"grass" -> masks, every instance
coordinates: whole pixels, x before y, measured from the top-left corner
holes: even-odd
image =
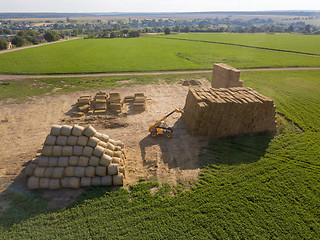
[[[183,186],[173,188],[166,184],[161,186],[157,183],[143,182],[133,186],[128,190],[121,188],[115,191],[103,188],[88,188],[78,201],[69,207],[61,210],[49,209],[45,206],[47,199],[43,199],[37,191],[21,197],[19,193],[7,196],[6,200],[10,202],[10,207],[0,218],[0,239],[7,239],[131,239],[279,239],[318,239],[320,234],[320,181],[319,177],[320,167],[320,135],[317,123],[320,112],[320,86],[319,71],[280,72],[251,72],[243,73],[242,78],[247,86],[253,87],[269,97],[275,98],[275,102],[281,115],[279,119],[282,123],[280,134],[276,136],[261,134],[223,138],[211,142],[199,158],[205,161],[207,166],[201,173],[199,181],[191,185],[192,190],[180,191]],[[158,186],[158,192],[151,194],[150,189]]]
[[[290,67],[320,67],[320,57],[289,53],[216,44],[202,42],[180,41],[162,38],[157,38],[150,36],[147,36],[134,39],[85,39],[63,42],[30,49],[21,50],[0,55],[0,74],[56,74],[116,72],[144,72],[211,69],[212,63],[223,62],[238,68]],[[246,35],[249,42],[254,40],[256,35]],[[299,35],[289,35],[293,38],[292,42],[296,42],[295,38],[299,39]],[[237,39],[236,35],[230,35],[231,40]],[[276,35],[280,38],[287,39],[285,35]],[[214,38],[215,34],[211,34],[210,37]]]

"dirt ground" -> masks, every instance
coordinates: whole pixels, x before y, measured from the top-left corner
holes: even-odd
[[[132,106],[124,105],[125,113],[118,116],[113,114],[99,115],[92,115],[81,117],[72,117],[77,99],[80,95],[90,95],[94,96],[97,91],[78,92],[40,98],[23,104],[15,104],[7,105],[0,103],[0,181],[0,193],[10,187],[26,189],[26,179],[22,170],[39,154],[46,136],[49,134],[52,124],[74,124],[85,125],[92,124],[99,132],[107,134],[115,140],[120,140],[125,144],[127,155],[125,185],[136,184],[140,179],[151,180],[175,184],[179,181],[185,182],[198,179],[198,174],[202,166],[198,158],[201,148],[207,144],[208,139],[203,137],[193,137],[188,134],[181,119],[181,115],[176,113],[170,116],[167,121],[168,125],[174,128],[173,139],[168,139],[164,137],[150,138],[148,131],[148,127],[177,107],[183,108],[189,87],[178,84],[168,84],[161,82],[157,84],[125,87],[111,91],[119,91],[122,98],[142,91],[147,97],[147,110],[141,113],[133,111]],[[208,80],[201,80],[202,85],[208,86]]]

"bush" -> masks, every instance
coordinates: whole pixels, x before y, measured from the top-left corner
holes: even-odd
[[[44,38],[45,40],[49,42],[56,41],[58,41],[60,38],[59,34],[57,32],[53,31],[47,31],[46,33],[45,31]]]
[[[7,49],[7,45],[8,41],[6,39],[2,38],[0,38],[0,50]]]
[[[12,44],[13,44],[18,47],[20,47],[26,44],[27,42],[23,37],[16,35],[18,36],[15,36],[12,40]]]

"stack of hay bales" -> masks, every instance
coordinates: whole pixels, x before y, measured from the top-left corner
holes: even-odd
[[[189,79],[191,80],[185,80],[182,82],[182,86],[197,86],[201,85],[201,82],[199,80],[193,79]]]
[[[28,183],[29,189],[46,189],[75,188],[90,186],[100,186],[123,185],[123,180],[125,173],[124,166],[126,155],[125,157],[124,146],[122,142],[111,139],[107,135],[99,133],[91,126],[85,128],[77,125],[73,126],[65,125],[54,125],[46,139],[42,151],[41,156],[37,159],[25,169],[26,176],[29,176]]]
[[[109,100],[109,107],[110,111],[114,112],[119,113],[121,112],[122,108],[121,100],[119,92],[110,92],[109,95],[110,96],[108,102]]]
[[[79,111],[80,112],[87,113],[90,109],[91,104],[92,100],[92,97],[88,95],[84,95],[86,96],[80,96],[80,98],[79,98],[77,103],[77,107]]]
[[[272,100],[262,95],[250,88],[240,87],[236,87],[232,88],[224,88],[214,89],[216,88],[205,89],[197,88],[189,90],[186,101],[182,118],[188,131],[193,135],[218,137],[249,133],[254,133],[268,131],[276,131],[276,126],[275,107]]]
[[[144,94],[145,93],[136,93],[134,97],[134,110],[139,111],[144,111],[146,107],[146,98]]]
[[[107,103],[108,95],[106,93],[100,92],[96,94],[94,104],[94,113],[98,114],[105,113],[107,110]]]
[[[218,64],[213,64],[212,82],[211,86],[214,88],[220,88],[239,87],[243,87],[243,82],[240,78],[240,71],[237,69],[225,64],[220,63]]]

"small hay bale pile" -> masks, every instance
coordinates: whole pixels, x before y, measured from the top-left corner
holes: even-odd
[[[122,106],[121,102],[120,93],[118,92],[110,92],[109,94],[110,96],[108,101],[109,103],[109,107],[110,111],[114,112],[119,113],[122,111]]]
[[[134,110],[137,111],[145,111],[146,105],[146,95],[145,97],[144,93],[136,93],[134,97],[134,104],[133,102]]]
[[[189,79],[191,80],[185,80],[182,82],[182,86],[200,86],[201,84],[202,83],[198,80],[194,79]]]
[[[217,89],[213,88],[208,89],[196,88],[189,90],[186,101],[182,118],[189,133],[193,135],[219,137],[226,136],[249,133],[254,133],[268,131],[276,131],[276,126],[275,107],[272,100],[262,95],[250,88],[240,87],[236,87],[234,88],[221,88]]]
[[[107,94],[102,92],[98,92],[95,97],[94,100],[93,109],[94,107],[94,113],[97,114],[105,113],[107,110],[107,104],[108,96]]]
[[[92,97],[88,95],[84,95],[86,96],[80,96],[79,100],[78,98],[77,107],[79,112],[87,113],[90,109],[91,104],[92,100]]]
[[[124,166],[126,157],[123,143],[112,139],[107,135],[99,133],[91,126],[85,128],[77,125],[73,126],[65,125],[53,125],[50,133],[46,138],[42,151],[41,156],[28,166],[25,170],[26,175],[29,176],[28,181],[28,189],[45,189],[78,188],[88,186],[98,186],[123,185],[123,179],[125,175],[125,170]]]

